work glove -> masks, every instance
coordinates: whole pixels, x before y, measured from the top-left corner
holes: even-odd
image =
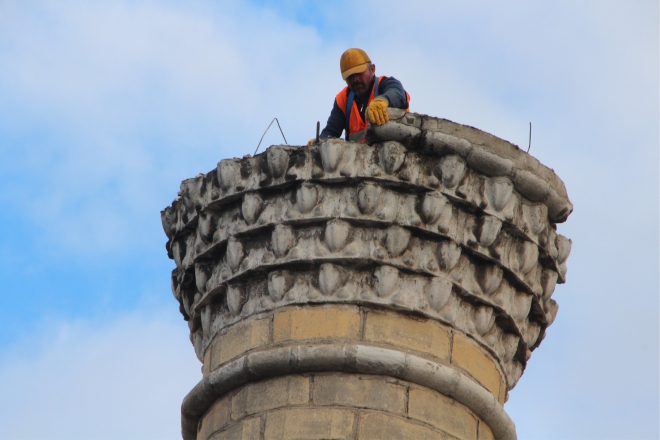
[[[387,100],[380,98],[376,98],[367,106],[366,113],[368,118],[370,122],[377,125],[381,125],[385,123],[389,120],[389,116],[387,112],[388,102]]]
[[[310,139],[307,143],[307,147],[308,146],[315,144],[316,138],[314,138]]]

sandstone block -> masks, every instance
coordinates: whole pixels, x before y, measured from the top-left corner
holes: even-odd
[[[479,426],[479,430],[478,439],[481,440],[495,440],[495,438],[492,432],[492,431],[488,425],[482,421],[480,421]]]
[[[452,355],[452,363],[464,369],[476,379],[496,397],[502,403],[502,389],[504,385],[500,374],[495,363],[483,350],[461,333],[454,332]]]
[[[346,309],[334,308],[306,308],[295,310],[289,310],[276,314],[274,320],[274,343],[290,340],[318,339],[329,338],[345,338],[358,339],[360,327],[360,316],[357,308]]]
[[[309,378],[300,376],[284,376],[247,385],[240,390],[232,400],[231,418],[235,420],[242,418],[246,416],[263,412],[276,408],[291,405],[300,405],[307,404],[309,400]]]
[[[389,313],[368,313],[366,317],[365,332],[364,340],[388,344],[429,354],[440,359],[448,359],[450,347],[450,334],[449,330],[433,320],[419,321],[399,314]]]
[[[229,417],[230,413],[229,406],[229,397],[224,398],[219,400],[213,405],[202,419],[198,433],[198,439],[203,440],[209,439],[213,433],[225,427],[229,422]]]
[[[427,427],[409,422],[404,419],[384,413],[371,412],[361,414],[358,429],[358,438],[361,440],[383,440],[390,439],[394,440],[407,439],[445,440],[445,436]]]
[[[260,436],[261,426],[261,420],[258,416],[254,418],[248,419],[236,424],[225,430],[219,432],[212,436],[210,440],[258,440],[262,437]]]
[[[268,345],[270,318],[263,319],[250,319],[233,326],[230,330],[216,338],[213,342],[211,348],[212,352],[211,357],[211,370],[215,370],[218,366],[235,357],[247,351]]]
[[[427,390],[411,388],[409,396],[408,413],[409,417],[426,422],[460,439],[477,439],[477,420],[464,406],[457,404],[449,399],[441,396],[440,394]]]
[[[384,377],[373,377],[354,375],[329,375],[327,376],[316,376],[314,382],[313,401],[314,405],[330,405],[349,406],[378,409],[401,414],[405,413],[405,406],[406,390],[404,386],[392,382]]]
[[[342,439],[347,438],[353,429],[355,415],[348,410],[317,408],[297,408],[277,410],[267,414],[264,438],[271,440],[298,439],[319,439],[323,438]]]

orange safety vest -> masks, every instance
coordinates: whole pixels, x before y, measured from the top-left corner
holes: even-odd
[[[339,107],[344,113],[346,117],[345,130],[345,139],[349,141],[362,142],[366,142],[365,135],[366,137],[367,121],[362,119],[354,99],[355,93],[347,87],[336,95],[336,101]],[[374,85],[367,103],[367,107],[374,98],[378,97],[378,90],[379,82],[387,76],[375,77]],[[407,103],[410,103],[410,95],[406,92]],[[411,110],[405,109],[409,112]]]

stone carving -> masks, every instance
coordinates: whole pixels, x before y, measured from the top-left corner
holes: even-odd
[[[387,174],[394,174],[399,170],[405,161],[406,149],[400,144],[396,142],[384,142],[378,152],[379,163],[383,169]]]
[[[227,190],[233,187],[240,191],[245,188],[241,181],[240,165],[241,165],[238,159],[232,159],[230,160],[224,160],[219,163],[217,169],[217,176],[221,189]]]
[[[278,271],[274,272],[271,272],[268,277],[268,293],[271,300],[275,303],[283,299],[284,295],[291,288],[291,284],[292,278],[288,271]]]
[[[228,287],[226,295],[227,295],[227,304],[228,308],[232,315],[237,316],[240,312],[243,306],[247,300],[247,296],[245,290],[239,285],[232,285]]]
[[[350,230],[350,225],[344,221],[335,219],[328,222],[325,229],[325,242],[329,250],[333,252],[343,249],[347,242]]]
[[[241,209],[242,214],[247,224],[251,225],[255,223],[258,217],[261,212],[263,201],[259,195],[254,193],[249,193],[244,196],[244,198]]]
[[[272,177],[275,179],[282,177],[287,170],[289,163],[289,154],[285,149],[276,147],[271,147],[267,152],[267,163],[268,169]]]
[[[442,241],[438,246],[438,262],[441,268],[447,271],[451,271],[457,264],[461,255],[461,250],[460,246],[455,243],[451,241]]]
[[[399,271],[395,267],[389,266],[379,266],[374,273],[374,277],[377,279],[375,290],[378,296],[382,298],[385,298],[391,295],[396,287],[399,280]]]
[[[440,311],[446,305],[450,298],[452,291],[452,284],[450,281],[440,278],[434,278],[429,284],[427,288],[427,299],[430,307],[436,311]]]
[[[302,213],[309,213],[316,205],[318,201],[319,196],[319,192],[317,186],[313,184],[305,183],[301,186],[300,186],[296,194],[297,208]]]
[[[421,202],[420,211],[421,216],[425,223],[432,225],[436,224],[441,217],[443,213],[448,211],[448,216],[451,216],[451,209],[447,210],[443,209],[447,206],[447,198],[436,192],[431,192],[424,195]],[[447,223],[448,219],[444,220],[443,224]]]
[[[201,359],[214,335],[240,319],[290,304],[357,302],[406,311],[438,320],[470,335],[500,362],[509,390],[516,384],[530,356],[557,315],[557,304],[551,297],[557,283],[564,283],[572,241],[556,233],[556,223],[565,221],[573,209],[561,180],[550,170],[510,144],[479,131],[436,118],[391,110],[389,123],[368,129],[367,138],[373,145],[331,140],[305,147],[274,146],[258,156],[223,160],[214,170],[183,182],[177,199],[160,214],[167,240],[167,252],[177,265],[172,274],[172,291],[189,326],[196,352]]]
[[[494,324],[495,316],[492,308],[485,306],[480,306],[475,309],[474,324],[475,322],[476,331],[481,335],[488,333]]]
[[[464,175],[466,167],[465,162],[457,155],[445,155],[440,161],[440,166],[443,184],[447,189],[455,188],[462,179]]]
[[[339,270],[333,264],[329,263],[323,263],[320,268],[318,278],[318,283],[320,291],[326,296],[330,296],[334,294],[340,286],[342,280],[341,274]]]
[[[295,238],[292,228],[284,225],[278,224],[273,230],[271,244],[273,251],[276,257],[281,258],[285,256],[289,251],[293,247]]]
[[[338,167],[342,158],[345,149],[340,143],[333,141],[325,142],[321,145],[320,149],[323,167],[324,171],[331,173],[335,171]]]
[[[232,271],[237,271],[244,257],[244,253],[243,246],[241,242],[235,239],[230,239],[227,245],[226,257],[228,266],[230,267]]]
[[[485,264],[481,265],[475,266],[475,277],[484,294],[490,296],[499,286],[502,280],[503,272],[499,266]]]
[[[544,269],[542,276],[542,295],[543,300],[548,300],[554,291],[556,285],[558,274],[552,270]]]
[[[359,187],[358,192],[358,205],[361,213],[368,215],[373,213],[380,203],[381,187],[371,182],[366,182]]]
[[[200,293],[205,294],[206,292],[206,286],[209,276],[209,267],[202,264],[195,264],[195,280],[197,289]]]
[[[507,206],[512,196],[513,186],[508,178],[504,177],[497,178],[486,179],[485,186],[486,197],[495,211],[500,212]]]
[[[400,256],[406,249],[410,241],[411,235],[410,231],[402,227],[396,225],[389,228],[386,233],[386,238],[385,245],[388,251],[391,256]]]
[[[501,229],[502,223],[499,219],[491,216],[485,216],[480,218],[477,226],[477,231],[476,235],[478,239],[478,243],[482,246],[487,248],[491,246],[495,241]]]

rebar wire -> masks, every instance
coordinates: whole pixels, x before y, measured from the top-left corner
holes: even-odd
[[[532,124],[530,121],[529,126],[530,124],[529,135],[529,141],[527,153],[529,153],[530,149],[531,149],[531,145],[532,129]]]
[[[288,142],[287,142],[280,125],[278,119],[275,117],[268,126],[266,130],[265,130],[253,155],[254,156],[257,152],[264,137],[266,133],[269,129],[271,127],[272,123],[276,121],[279,129],[282,135],[286,145],[288,145]]]

